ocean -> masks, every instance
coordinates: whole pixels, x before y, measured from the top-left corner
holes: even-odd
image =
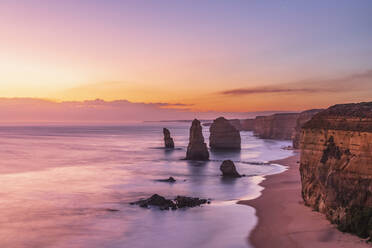
[[[210,152],[210,162],[192,162],[184,160],[185,156],[191,122],[149,122],[132,124],[97,126],[64,126],[60,125],[28,126],[0,126],[0,247],[14,248],[33,247],[37,248],[50,247],[124,248],[173,247],[183,248],[196,247],[232,248],[249,247],[248,235],[257,222],[254,208],[235,203],[240,200],[257,198],[262,188],[258,185],[264,178],[263,176],[282,172],[285,167],[267,162],[291,156],[293,152],[282,148],[290,145],[289,141],[262,140],[255,137],[252,132],[241,132],[242,140],[242,151]],[[180,195],[213,199],[211,204],[196,208],[173,211],[163,211],[156,209],[145,209],[128,204],[156,193],[171,198]],[[233,160],[239,172],[248,176],[242,178],[227,180],[221,177],[219,166],[225,158]],[[168,127],[175,142],[176,150],[163,149],[162,127]],[[178,180],[173,184],[155,181],[171,176]],[[202,127],[207,144],[209,135],[208,127]]]

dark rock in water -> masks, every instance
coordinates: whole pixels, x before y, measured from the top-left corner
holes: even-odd
[[[210,131],[209,144],[212,149],[241,149],[241,140],[240,133],[228,120],[223,117],[220,117],[216,119],[210,127]]]
[[[174,143],[173,138],[171,138],[170,132],[167,128],[163,128],[164,140],[165,148],[174,148]]]
[[[162,182],[166,182],[173,183],[177,181],[172,177],[167,178],[169,179],[160,179],[155,181]]]
[[[204,138],[202,132],[202,127],[199,120],[195,119],[194,119],[191,126],[190,131],[189,143],[188,145],[186,157],[187,160],[199,160],[204,161],[209,160],[209,152],[207,146],[204,141]]]
[[[133,205],[139,205],[140,207],[147,208],[150,206],[156,206],[160,208],[162,210],[176,209],[177,208],[175,203],[171,200],[169,200],[157,194],[155,194],[150,197],[151,198],[145,199],[143,199],[136,202],[130,203]]]
[[[208,203],[208,200],[206,199],[195,198],[191,197],[181,196],[177,196],[175,199],[176,204],[178,208],[193,207],[200,206],[200,205]]]
[[[224,177],[242,177],[237,171],[235,166],[233,162],[230,160],[226,160],[221,164],[220,169],[223,174]]]
[[[163,197],[157,194],[154,194],[154,195],[147,199],[142,199],[136,202],[130,203],[132,205],[139,205],[140,207],[147,208],[150,206],[154,206],[159,207],[160,210],[170,210],[170,209],[174,210],[182,208],[190,207],[190,208],[202,205],[203,204],[209,204],[210,202],[209,200],[205,199],[197,198],[182,196],[177,196],[174,200],[170,200]]]
[[[105,210],[105,211],[112,212],[117,212],[121,210],[108,208],[106,209]]]

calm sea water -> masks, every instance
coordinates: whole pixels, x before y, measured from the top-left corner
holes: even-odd
[[[290,156],[292,152],[280,148],[289,145],[289,142],[256,139],[251,132],[242,132],[242,150],[238,152],[211,152],[211,162],[190,162],[182,160],[185,156],[190,123],[146,123],[118,126],[58,126],[0,127],[0,247],[14,248],[33,247],[37,248],[48,247],[90,247],[122,248],[173,247],[183,248],[194,247],[250,247],[247,237],[256,223],[255,211],[252,207],[235,204],[239,199],[251,199],[258,196],[261,189],[257,184],[263,179],[263,175],[281,172],[285,169],[278,165],[260,163]],[[212,198],[212,204],[191,209],[174,211],[162,211],[154,209],[145,209],[129,205],[130,202],[149,196],[156,193],[172,198],[179,195],[208,198]],[[249,176],[233,180],[223,180],[220,175],[219,166],[224,159],[232,159],[241,173]],[[162,127],[170,128],[177,149],[171,151],[162,149]],[[159,179],[165,179],[171,175],[178,181],[174,184],[155,181]],[[208,140],[208,128],[204,127],[204,137]]]

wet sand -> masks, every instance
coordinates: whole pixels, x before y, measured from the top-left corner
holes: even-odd
[[[338,231],[335,226],[329,223],[324,216],[308,207],[304,206],[301,196],[301,186],[299,170],[299,153],[297,155],[281,160],[271,162],[288,166],[288,170],[280,174],[269,176],[260,185],[264,187],[261,197],[248,201],[242,201],[239,203],[249,205],[255,208],[258,219],[258,223],[249,238],[251,244],[257,248],[279,248],[304,247],[315,248],[347,248],[372,247],[356,236]]]

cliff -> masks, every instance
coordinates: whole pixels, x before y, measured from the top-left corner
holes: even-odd
[[[236,119],[231,119],[227,121],[237,130],[240,131],[242,130],[241,121],[242,120]]]
[[[292,136],[293,148],[297,149],[301,148],[299,146],[300,142],[300,138],[302,127],[306,122],[310,120],[313,116],[323,110],[324,109],[310,109],[312,110],[307,110],[300,113],[296,121],[296,124],[293,135]]]
[[[299,115],[298,113],[282,113],[280,114],[276,114],[268,116],[258,116],[256,117],[253,130],[256,135],[261,138],[267,139],[290,140],[294,131],[296,126],[296,122]]]
[[[208,151],[206,143],[204,142],[204,138],[202,132],[202,127],[199,120],[195,119],[194,119],[191,126],[190,130],[189,143],[187,149],[186,159],[189,160],[209,160],[209,151]]]
[[[254,130],[255,120],[256,119],[242,119],[244,120],[240,120],[241,130],[242,131],[252,131]]]
[[[231,121],[229,121],[222,117],[215,119],[214,121],[210,127],[210,131],[209,144],[212,149],[240,149],[241,147],[241,139],[239,131],[231,124]]]
[[[303,126],[300,144],[301,150],[300,169],[302,185],[302,194],[305,204],[325,214],[331,222],[337,224],[340,230],[354,233],[364,238],[372,237],[372,111],[372,103],[367,103],[336,105],[317,114]]]

